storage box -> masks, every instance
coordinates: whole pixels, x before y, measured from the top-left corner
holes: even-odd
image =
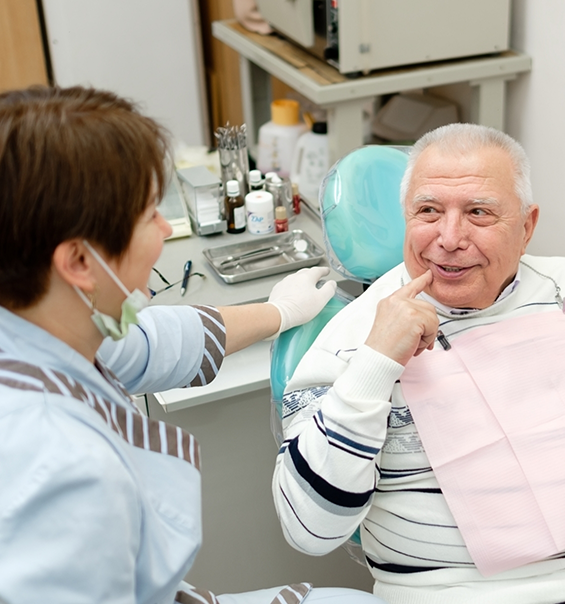
[[[223,209],[223,197],[220,179],[213,174],[204,166],[197,166],[177,170],[181,182],[193,228],[198,235],[208,235],[225,231],[226,225]]]

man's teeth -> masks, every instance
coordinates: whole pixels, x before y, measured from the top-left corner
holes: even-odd
[[[461,268],[445,266],[440,267],[445,271],[450,272],[459,272],[464,269]]]

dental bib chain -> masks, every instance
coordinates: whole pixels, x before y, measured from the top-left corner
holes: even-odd
[[[554,285],[556,292],[555,296],[555,300],[559,308],[563,310],[563,299],[560,293],[561,289],[555,280],[550,276],[542,273],[537,270],[525,262],[520,259],[520,264],[530,269],[539,276],[543,278],[549,279]]]

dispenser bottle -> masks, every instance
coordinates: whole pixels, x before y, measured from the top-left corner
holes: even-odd
[[[257,167],[264,173],[272,171],[283,177],[289,177],[294,149],[299,137],[307,130],[307,126],[299,119],[300,107],[298,101],[287,99],[281,99],[271,102],[271,120],[260,127],[258,138],[258,150]]]
[[[327,122],[315,122],[312,127],[312,131],[305,132],[298,140],[295,148],[291,170],[291,181],[297,184],[301,195],[307,199],[313,206],[318,207],[318,198],[320,186],[330,167],[329,162],[329,156],[327,130]]]
[[[244,232],[246,228],[246,219],[244,199],[241,197],[239,189],[239,184],[237,180],[229,180],[226,184],[225,211],[227,226],[227,232],[230,233],[235,234]]]

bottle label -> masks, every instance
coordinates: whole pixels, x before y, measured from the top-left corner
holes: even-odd
[[[263,213],[248,211],[247,220],[248,231],[253,234],[264,234],[274,232],[274,221],[273,212],[271,211]]]
[[[245,227],[246,220],[245,219],[245,210],[244,206],[234,208],[233,212],[234,218],[234,225],[235,229],[239,229]]]

